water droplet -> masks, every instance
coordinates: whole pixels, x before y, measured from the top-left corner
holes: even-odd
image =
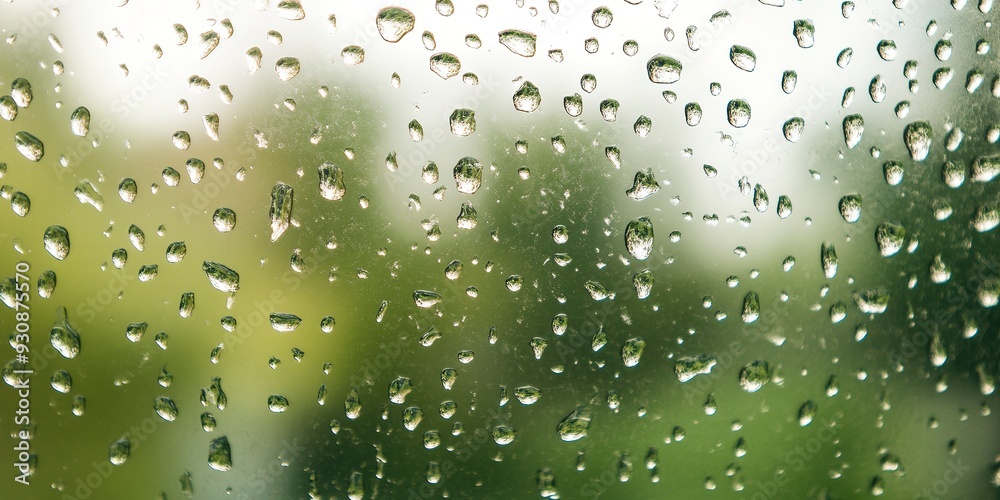
[[[525,57],[532,57],[536,51],[536,35],[532,33],[514,29],[510,29],[499,32],[499,42],[513,53]]]
[[[835,277],[837,273],[839,260],[837,256],[835,248],[833,244],[823,243],[821,247],[821,264],[824,272],[824,276],[828,279]]]
[[[341,53],[342,59],[347,66],[355,66],[364,62],[365,52],[362,47],[355,45],[351,45],[344,48]]]
[[[680,80],[681,74],[683,67],[681,62],[671,57],[661,54],[657,54],[650,59],[647,63],[647,74],[651,82],[661,84],[667,84],[674,83]]]
[[[8,121],[12,121],[16,118],[18,111],[17,105],[12,97],[8,95],[0,96],[0,117]]]
[[[80,106],[73,111],[70,118],[71,132],[75,135],[82,137],[86,136],[89,131],[91,116],[89,111],[86,107]]]
[[[802,405],[799,410],[799,425],[806,428],[813,420],[817,411],[817,405],[813,401],[809,400]]]
[[[887,257],[894,255],[902,248],[904,241],[906,232],[903,226],[890,222],[884,222],[877,227],[875,233],[875,238],[879,251],[882,256]]]
[[[391,402],[395,404],[404,404],[407,396],[412,390],[413,386],[411,380],[407,377],[397,377],[388,385],[388,395]]]
[[[689,356],[680,358],[675,361],[675,373],[681,383],[686,382],[698,375],[709,374],[717,363],[717,358],[714,356],[704,354],[696,356]]]
[[[453,134],[457,136],[464,137],[471,135],[476,129],[476,124],[475,113],[472,109],[460,108],[453,111],[449,118],[450,128]]]
[[[522,386],[514,389],[514,395],[522,405],[531,405],[538,401],[542,394],[541,390],[533,386]]]
[[[862,198],[860,194],[850,194],[842,197],[839,202],[838,206],[840,213],[845,221],[849,223],[853,223],[860,219],[862,207]]]
[[[740,99],[733,99],[735,100],[730,100],[727,106],[727,115],[729,123],[734,127],[739,128],[745,127],[749,122],[751,115],[751,109],[747,101]]]
[[[16,149],[27,159],[34,162],[40,161],[44,155],[44,145],[37,137],[25,131],[18,131],[14,137],[14,144]]]
[[[25,78],[15,78],[11,84],[11,97],[19,108],[27,108],[30,104],[33,98],[32,86]]]
[[[897,55],[897,48],[896,44],[893,40],[883,39],[877,45],[877,51],[880,57],[885,61],[891,61],[895,59]],[[907,78],[912,78],[912,76],[907,76]],[[904,77],[906,72],[904,68]]]
[[[537,109],[541,102],[541,96],[538,88],[529,81],[525,81],[513,95],[513,105],[516,110],[524,112],[532,112]]]
[[[845,117],[843,123],[843,127],[845,142],[848,148],[852,149],[860,143],[864,130],[864,118],[859,114],[855,114]]]
[[[229,471],[232,467],[231,447],[227,436],[224,435],[214,439],[210,442],[208,456],[208,465],[213,469],[219,471]]]
[[[742,389],[747,392],[755,392],[762,388],[770,379],[771,374],[769,365],[766,361],[760,360],[755,360],[741,369],[739,382]]]
[[[285,396],[279,395],[272,395],[268,397],[267,404],[268,408],[271,412],[276,413],[281,413],[287,410],[289,406],[289,402]]]
[[[64,370],[56,370],[50,378],[50,385],[55,391],[64,394],[69,393],[72,388],[72,379],[69,373]]]
[[[443,79],[448,79],[459,74],[461,67],[461,63],[458,57],[450,53],[443,52],[435,54],[430,57],[430,70]]]
[[[272,242],[277,240],[289,226],[291,219],[291,214],[293,206],[293,190],[291,186],[279,182],[273,188],[271,194],[271,203],[269,211],[269,216],[272,230],[271,239]]]
[[[25,193],[18,191],[12,194],[10,200],[12,210],[17,216],[24,217],[29,213],[31,204],[30,199]]]
[[[269,315],[270,324],[275,331],[285,333],[293,331],[301,324],[301,318],[293,314],[288,313],[274,312]]]
[[[501,446],[506,446],[513,442],[516,436],[516,431],[513,427],[506,425],[496,425],[492,431],[492,436],[495,443]]]
[[[753,191],[753,203],[757,211],[762,212],[766,212],[768,207],[769,202],[769,198],[764,188],[759,184],[755,184]]]
[[[297,1],[299,0],[282,0],[278,3],[278,7],[275,12],[278,14],[278,17],[292,21],[300,21],[306,17],[306,12],[302,8],[302,4]]]
[[[838,55],[836,59],[836,63],[839,67],[843,69],[847,67],[850,63],[853,55],[853,49],[849,47],[842,50]]]
[[[557,426],[557,433],[560,439],[567,442],[577,441],[587,436],[592,417],[592,413],[586,408],[579,407],[564,418]]]
[[[738,45],[733,45],[730,50],[730,61],[738,68],[747,72],[752,72],[756,66],[756,56],[754,52],[747,47]]]
[[[458,161],[453,170],[457,190],[464,194],[475,194],[480,187],[482,180],[483,166],[477,159],[470,157],[464,157]]]
[[[402,419],[404,427],[409,431],[414,431],[422,420],[423,416],[422,410],[418,407],[408,407],[403,410]]]
[[[805,19],[795,20],[793,24],[793,33],[800,48],[809,48],[813,46],[815,41],[815,25],[811,20]]]
[[[170,422],[175,421],[178,415],[178,410],[176,404],[169,397],[158,397],[154,400],[153,405],[154,411],[164,420]]]
[[[801,139],[805,124],[804,118],[798,117],[793,117],[785,122],[783,125],[783,134],[787,141],[794,143]]]
[[[797,82],[797,72],[793,70],[787,70],[783,72],[781,84],[782,91],[787,94],[791,94],[794,90],[796,86]]]
[[[639,363],[642,353],[647,343],[642,338],[637,337],[626,340],[621,351],[621,357],[623,362],[626,367],[634,367]]]
[[[625,232],[625,244],[628,251],[633,257],[639,260],[645,260],[651,255],[652,251],[654,234],[651,220],[647,217],[641,217],[631,221],[627,226]]]
[[[463,202],[459,214],[456,219],[457,227],[461,229],[471,230],[475,228],[478,223],[477,213],[473,206],[470,202]]]
[[[282,57],[276,61],[275,67],[275,71],[278,77],[281,81],[286,82],[292,79],[299,73],[301,69],[299,60],[294,57]]]
[[[118,190],[120,196],[123,201],[130,204],[134,201],[138,190],[136,182],[130,178],[124,178],[119,185]]]
[[[57,260],[64,260],[68,255],[70,251],[70,242],[69,235],[66,229],[61,226],[54,225],[48,227],[45,231],[43,237],[43,242],[45,250],[53,257]]]
[[[423,308],[429,308],[441,302],[442,296],[435,292],[427,290],[418,290],[413,293],[414,302],[417,306]]]
[[[112,443],[109,449],[109,460],[113,465],[118,466],[124,464],[129,458],[131,450],[131,443],[128,437],[124,437]]]

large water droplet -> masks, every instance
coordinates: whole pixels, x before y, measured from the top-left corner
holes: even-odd
[[[536,35],[532,33],[514,29],[509,29],[499,32],[499,42],[513,53],[525,57],[532,57],[536,51]]]
[[[662,54],[657,54],[650,59],[647,63],[647,74],[651,82],[661,84],[667,84],[674,83],[680,80],[681,74],[683,67],[682,63],[676,59]]]
[[[376,18],[376,25],[381,37],[386,41],[391,43],[395,43],[402,39],[406,34],[413,30],[415,23],[415,17],[411,11],[400,7],[385,7],[379,11]]]
[[[651,254],[654,241],[654,235],[652,221],[647,217],[640,217],[629,222],[626,228],[624,237],[627,250],[633,257],[639,260],[646,260]]]
[[[14,137],[14,144],[16,149],[26,158],[31,161],[37,162],[41,160],[44,155],[44,146],[41,140],[26,131],[18,131]]]

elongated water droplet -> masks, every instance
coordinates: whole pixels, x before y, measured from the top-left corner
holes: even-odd
[[[859,114],[855,114],[845,117],[843,123],[843,127],[845,142],[848,148],[852,149],[858,145],[861,141],[864,130],[865,123],[863,117]]]
[[[277,240],[289,226],[291,219],[293,204],[293,190],[291,186],[280,182],[273,187],[271,194],[271,203],[269,211],[270,224],[272,232],[271,237],[272,242]]]
[[[48,227],[45,231],[43,237],[43,243],[46,250],[51,256],[60,261],[65,259],[68,255],[70,251],[70,242],[69,235],[66,229],[61,226],[54,225]]]
[[[635,367],[640,361],[641,356],[646,345],[646,343],[642,338],[637,337],[626,340],[621,351],[621,357],[623,362],[626,367]]]
[[[829,279],[835,277],[837,273],[839,260],[837,256],[835,248],[833,244],[823,243],[821,247],[821,263],[824,274],[825,277]]]
[[[654,241],[654,235],[652,221],[647,217],[641,217],[630,221],[626,228],[624,237],[627,250],[633,257],[639,260],[646,260],[651,254]]]
[[[37,137],[25,131],[18,131],[14,137],[14,144],[16,149],[28,160],[36,162],[40,161],[44,155],[44,145]]]
[[[730,61],[738,68],[747,72],[752,72],[756,66],[756,56],[754,52],[747,47],[738,45],[733,45],[730,50]]]
[[[269,315],[270,324],[275,331],[285,333],[295,331],[301,323],[301,318],[293,314],[288,313],[274,312]]]
[[[429,308],[441,302],[442,296],[435,292],[427,290],[418,290],[413,293],[414,302],[417,306],[423,308]]]
[[[758,293],[752,291],[747,293],[744,298],[741,316],[743,322],[748,324],[757,321],[760,315],[760,301]]]
[[[29,213],[31,205],[30,199],[24,192],[16,191],[11,196],[10,201],[12,210],[17,216],[24,217]]]
[[[513,53],[525,57],[532,57],[536,51],[536,35],[532,33],[514,29],[510,29],[499,32],[499,42]]]
[[[208,261],[204,261],[202,267],[212,286],[218,290],[229,293],[235,292],[239,290],[239,277],[238,273],[224,265],[216,262]]]
[[[680,358],[675,361],[675,373],[681,383],[686,382],[698,375],[709,374],[717,363],[717,358],[714,356],[704,354],[696,356],[689,356]]]
[[[342,199],[346,192],[346,187],[343,172],[341,168],[330,163],[325,162],[318,167],[319,189],[321,196],[327,200],[338,201]]]
[[[73,111],[70,118],[71,131],[73,134],[81,137],[86,136],[89,131],[91,116],[89,111],[86,107],[80,106]]]
[[[178,409],[174,401],[167,397],[159,397],[154,400],[153,405],[154,411],[164,420],[170,422],[175,421],[178,415]]]
[[[28,80],[19,77],[14,79],[11,84],[11,97],[19,108],[27,108],[30,104],[33,98],[33,94],[32,87]]]
[[[18,109],[17,105],[12,97],[8,95],[0,96],[0,118],[9,121],[13,121],[16,117],[18,113]]]

